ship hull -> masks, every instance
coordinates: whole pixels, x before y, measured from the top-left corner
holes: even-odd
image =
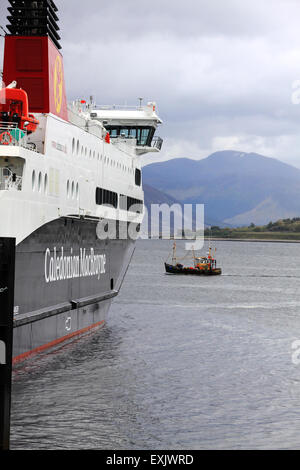
[[[134,250],[135,241],[131,239],[98,239],[96,232],[98,221],[73,218],[61,218],[43,226],[16,247],[16,259],[13,358],[15,364],[33,354],[58,345],[90,330],[104,325],[111,302],[118,293]]]

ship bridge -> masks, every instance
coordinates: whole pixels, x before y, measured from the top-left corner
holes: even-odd
[[[159,124],[162,124],[162,121],[157,114],[156,109],[156,104],[152,102],[145,106],[133,107],[115,106],[117,105],[107,106],[96,106],[91,110],[90,115],[91,119],[100,121],[110,135],[111,143],[127,140],[132,140],[136,147],[137,154],[142,154],[150,152],[160,152],[163,142],[161,138],[154,135]]]

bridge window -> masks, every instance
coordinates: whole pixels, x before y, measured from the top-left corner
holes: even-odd
[[[155,128],[151,127],[127,126],[106,126],[106,128],[109,133],[111,138],[115,138],[119,137],[135,139],[137,140],[137,145],[142,146],[150,146],[155,132]]]

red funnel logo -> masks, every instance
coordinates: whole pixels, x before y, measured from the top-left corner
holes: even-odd
[[[57,114],[59,115],[61,111],[63,94],[63,77],[62,64],[61,57],[58,55],[55,62],[54,73],[54,94],[55,106]]]

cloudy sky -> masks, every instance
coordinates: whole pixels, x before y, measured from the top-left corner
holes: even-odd
[[[140,96],[146,101],[156,101],[164,123],[158,132],[165,140],[161,159],[178,157],[203,158],[215,151],[227,149],[260,153],[300,167],[300,0],[166,0],[111,0],[104,2],[97,0],[56,0],[59,11],[68,98],[95,96],[97,104],[137,104]]]

